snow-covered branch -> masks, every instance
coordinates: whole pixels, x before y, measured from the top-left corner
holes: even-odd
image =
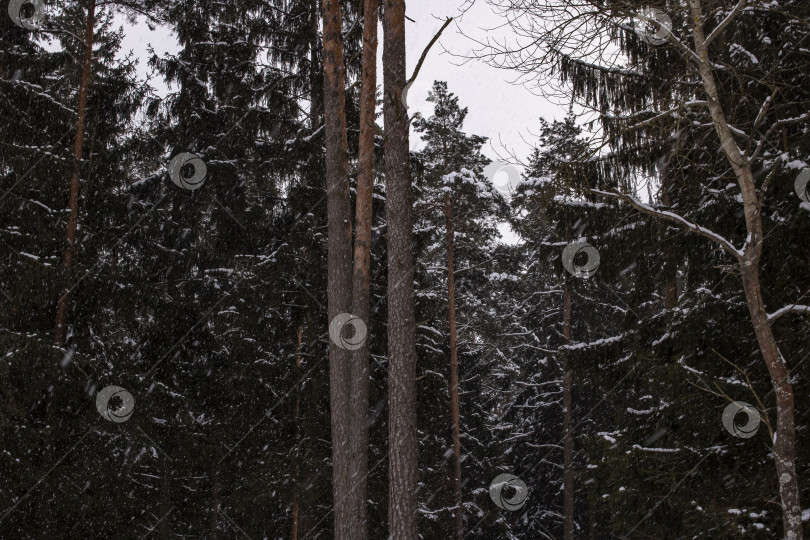
[[[727,251],[739,261],[742,261],[743,253],[735,247],[730,241],[718,234],[706,228],[688,220],[681,216],[670,211],[660,210],[654,208],[629,195],[599,190],[591,189],[592,193],[616,198],[628,202],[635,208],[643,213],[670,221],[680,225],[688,230],[713,241],[719,244]]]
[[[707,47],[728,25],[742,10],[747,1],[748,0],[739,0],[739,1],[732,10],[726,17],[706,38],[704,42]]]
[[[770,314],[769,313],[767,317],[769,321],[773,321],[786,314],[790,312],[806,313],[810,313],[810,306],[806,305],[801,305],[793,304],[791,305],[785,306]]]

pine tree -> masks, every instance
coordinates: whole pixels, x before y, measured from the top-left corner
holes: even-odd
[[[425,479],[441,496],[431,498],[428,508],[444,505],[453,509],[453,527],[440,526],[434,534],[461,536],[465,535],[463,513],[469,503],[464,503],[462,459],[471,467],[470,476],[482,475],[481,464],[488,456],[480,441],[487,428],[478,378],[491,367],[478,341],[497,347],[500,334],[489,327],[503,314],[491,311],[491,298],[482,299],[482,286],[490,275],[501,275],[503,250],[498,244],[497,221],[505,218],[508,209],[504,198],[481,173],[489,161],[481,152],[486,137],[465,134],[462,130],[467,111],[449,91],[446,83],[436,81],[427,101],[434,103],[434,113],[428,119],[416,114],[414,126],[425,142],[425,147],[414,156],[418,194],[416,204],[417,214],[418,272],[417,313],[423,327],[417,340],[426,382],[422,392],[430,397],[420,415],[437,437],[422,442],[423,468],[438,469],[435,477]],[[465,453],[477,455],[477,462],[462,457],[462,439]],[[449,475],[436,465],[449,462]],[[444,485],[452,485],[452,495]]]
[[[100,369],[91,360],[110,351],[98,338],[116,324],[110,313],[118,297],[110,294],[116,278],[92,270],[105,265],[118,238],[113,232],[123,204],[111,192],[124,190],[130,159],[127,149],[135,116],[148,90],[135,80],[135,66],[132,58],[117,59],[122,33],[111,29],[112,17],[108,11],[100,12],[93,27],[96,47],[92,60],[93,79],[86,89],[86,136],[77,203],[83,209],[79,225],[82,252],[71,276],[64,275],[60,265],[67,212],[62,210],[69,195],[65,183],[75,169],[71,147],[76,135],[76,100],[83,67],[74,60],[83,58],[86,49],[79,38],[87,24],[82,4],[69,3],[50,13],[43,23],[42,34],[32,34],[16,27],[2,34],[17,43],[8,49],[10,70],[2,76],[11,117],[3,119],[20,129],[3,130],[8,147],[18,157],[4,156],[4,192],[3,231],[25,230],[27,234],[8,237],[18,258],[4,265],[15,300],[9,318],[3,319],[4,346],[19,353],[3,374],[3,391],[12,406],[4,411],[4,421],[10,429],[3,441],[4,449],[19,449],[21,470],[5,470],[3,491],[18,501],[2,514],[4,531],[27,530],[31,534],[54,536],[77,512],[77,508],[92,507],[83,494],[93,482],[83,481],[84,490],[77,490],[63,477],[31,489],[42,475],[53,467],[70,451],[73,468],[63,472],[73,481],[91,461],[72,454],[78,448],[81,453],[90,429],[101,417],[76,418],[94,392]],[[51,347],[55,308],[67,282],[71,289],[74,318],[70,348],[66,351]],[[47,152],[30,160],[34,167],[17,162],[27,154],[19,145],[41,145]],[[57,36],[47,51],[30,39],[36,36]],[[96,524],[93,518],[75,528],[89,532]],[[95,505],[101,516],[111,517],[105,502]],[[17,264],[35,265],[34,271],[21,271]],[[29,226],[32,210],[38,213],[34,227]],[[15,64],[20,52],[25,54],[24,64]]]

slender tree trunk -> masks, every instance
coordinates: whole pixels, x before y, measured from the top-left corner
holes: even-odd
[[[66,341],[67,329],[67,315],[69,299],[69,283],[67,279],[73,266],[78,216],[79,182],[85,132],[85,127],[87,108],[86,104],[92,66],[92,59],[93,37],[95,22],[95,0],[88,0],[84,40],[85,48],[81,80],[79,85],[76,130],[73,155],[74,159],[73,168],[70,179],[69,212],[66,230],[66,247],[63,253],[63,265],[66,270],[66,285],[58,300],[57,305],[54,340],[57,345],[64,345]]]
[[[569,369],[564,372],[563,391],[564,419],[564,464],[563,485],[564,527],[564,540],[573,540],[574,530],[574,494],[573,449],[572,404],[572,373]],[[563,333],[566,343],[570,343],[571,333],[571,296],[568,282],[566,278],[563,294]]]
[[[296,396],[294,422],[295,430],[295,446],[297,454],[294,476],[293,499],[291,517],[291,540],[298,540],[300,497],[300,464],[302,457],[300,453],[301,432],[300,425],[301,394],[300,390],[301,366],[301,359],[303,325],[299,325],[297,336],[296,361],[296,380],[300,381],[296,385]]]
[[[572,413],[572,372],[567,370],[564,374],[564,387],[563,391],[564,409],[564,429],[565,433],[564,442],[564,538],[566,540],[573,540],[574,536],[574,493],[573,448]]]
[[[322,0],[323,29],[324,95],[328,238],[328,277],[327,292],[329,324],[337,315],[349,312],[352,308],[352,231],[348,168],[348,151],[345,109],[345,70],[342,37],[341,7],[338,0]],[[329,339],[331,426],[335,539],[340,540],[354,540],[356,519],[353,513],[352,492],[354,487],[349,479],[351,451],[349,437],[350,417],[349,402],[351,353]]]
[[[402,89],[406,82],[405,5],[404,0],[385,0],[383,21],[384,37],[383,57],[384,77],[385,170],[387,199],[388,281],[388,347],[390,372],[389,381],[389,516],[390,538],[394,540],[414,540],[418,539],[416,490],[417,480],[416,368],[412,229],[413,225],[409,155],[409,124],[406,110],[401,100]]]
[[[445,215],[448,282],[448,309],[450,360],[450,385],[449,389],[452,426],[452,434],[454,465],[453,489],[455,509],[454,513],[455,521],[456,539],[462,540],[464,536],[463,529],[462,487],[461,480],[459,385],[458,370],[458,354],[455,301],[454,239],[453,218],[453,208],[449,192],[445,193],[444,210]]]
[[[461,481],[460,430],[460,417],[459,394],[457,333],[456,323],[455,292],[454,247],[454,238],[452,204],[449,193],[445,193],[446,241],[448,272],[448,311],[450,346],[450,399],[452,423],[452,433],[454,464],[454,488],[455,520],[456,535],[458,539],[463,539],[463,515]]]
[[[379,0],[365,0],[364,9],[362,65],[361,83],[359,148],[356,205],[356,224],[353,269],[353,314],[370,326],[370,257],[373,213],[372,209],[374,177],[374,128],[375,124],[377,32],[379,5]],[[350,480],[353,487],[351,498],[355,507],[353,513],[357,520],[353,527],[355,540],[364,540],[367,536],[367,517],[366,504],[368,465],[368,414],[370,346],[368,337],[357,350],[353,351],[350,372],[351,461]]]
[[[758,344],[769,372],[776,399],[777,409],[777,427],[773,443],[773,452],[783,512],[784,539],[799,540],[803,537],[798,483],[795,465],[794,395],[788,369],[775,340],[763,301],[759,271],[762,251],[763,233],[761,214],[761,203],[748,158],[740,152],[726,118],[717,90],[703,30],[703,14],[700,0],[689,0],[693,24],[693,35],[698,68],[714,128],[726,157],[734,172],[740,187],[748,236],[739,261],[744,292]]]

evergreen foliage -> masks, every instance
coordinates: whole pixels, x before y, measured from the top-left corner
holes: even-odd
[[[0,17],[0,538],[330,538],[333,534],[327,295],[327,232],[321,1],[251,0],[135,0],[97,5],[80,181],[76,263],[62,266],[84,44],[87,1],[48,3],[44,26],[32,32]],[[779,480],[774,471],[775,391],[752,322],[738,262],[722,245],[681,226],[695,222],[722,241],[740,247],[749,239],[737,173],[719,143],[698,68],[686,50],[694,46],[689,1],[655,3],[670,19],[671,41],[654,46],[637,33],[631,16],[645,5],[632,1],[490,1],[506,10],[515,35],[532,46],[489,43],[481,56],[564,93],[575,105],[564,119],[538,119],[538,135],[514,192],[502,192],[487,174],[486,137],[463,130],[468,111],[444,81],[435,81],[428,98],[434,112],[410,118],[423,147],[410,153],[413,202],[419,458],[418,523],[422,539],[455,536],[448,305],[448,223],[452,226],[459,370],[464,538],[563,538],[563,378],[573,373],[574,526],[575,538],[776,538],[785,535]],[[704,2],[706,35],[719,28],[708,47],[719,96],[737,147],[751,162],[764,230],[759,282],[776,342],[790,370],[795,402],[797,477],[802,504],[810,505],[808,417],[809,313],[780,307],[810,305],[810,205],[793,192],[796,175],[810,166],[809,8],[800,0],[769,3],[753,0],[742,9],[719,1]],[[368,530],[372,539],[389,535],[389,391],[387,207],[384,170],[385,127],[377,125],[371,256]],[[341,2],[346,68],[346,109],[351,197],[356,195],[363,2]],[[170,90],[163,96],[138,76],[136,59],[120,49],[132,21],[148,22],[177,38],[177,52],[140,59]],[[764,417],[754,438],[737,438],[724,429],[721,416],[733,399],[753,404]],[[529,486],[527,502],[514,512],[493,505],[489,484],[501,473],[515,474]],[[115,385],[132,394],[135,412],[126,422],[107,422],[95,407],[99,390]],[[184,189],[171,178],[172,159],[187,151],[205,163],[206,176],[199,189]],[[597,249],[601,263],[588,279],[566,270],[563,249],[580,240]],[[54,319],[66,283],[70,289],[66,345],[53,344]],[[506,244],[498,230],[507,223],[519,241]],[[570,326],[566,328],[566,294],[570,295]]]

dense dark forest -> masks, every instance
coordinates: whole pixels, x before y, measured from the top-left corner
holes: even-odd
[[[447,82],[434,81],[423,113],[415,111],[407,92],[452,21],[432,21],[437,32],[420,57],[405,59],[413,14],[404,0],[9,0],[0,26],[0,538],[499,539],[801,539],[810,534],[810,7],[806,0],[484,0],[510,39],[473,34],[460,70],[475,62],[498,67],[516,86],[566,103],[567,116],[536,119],[531,152],[495,162],[483,153],[494,133],[472,133],[464,126],[469,110]],[[139,59],[122,51],[122,39],[140,26],[171,34],[178,47]],[[459,0],[459,16],[474,2]]]

